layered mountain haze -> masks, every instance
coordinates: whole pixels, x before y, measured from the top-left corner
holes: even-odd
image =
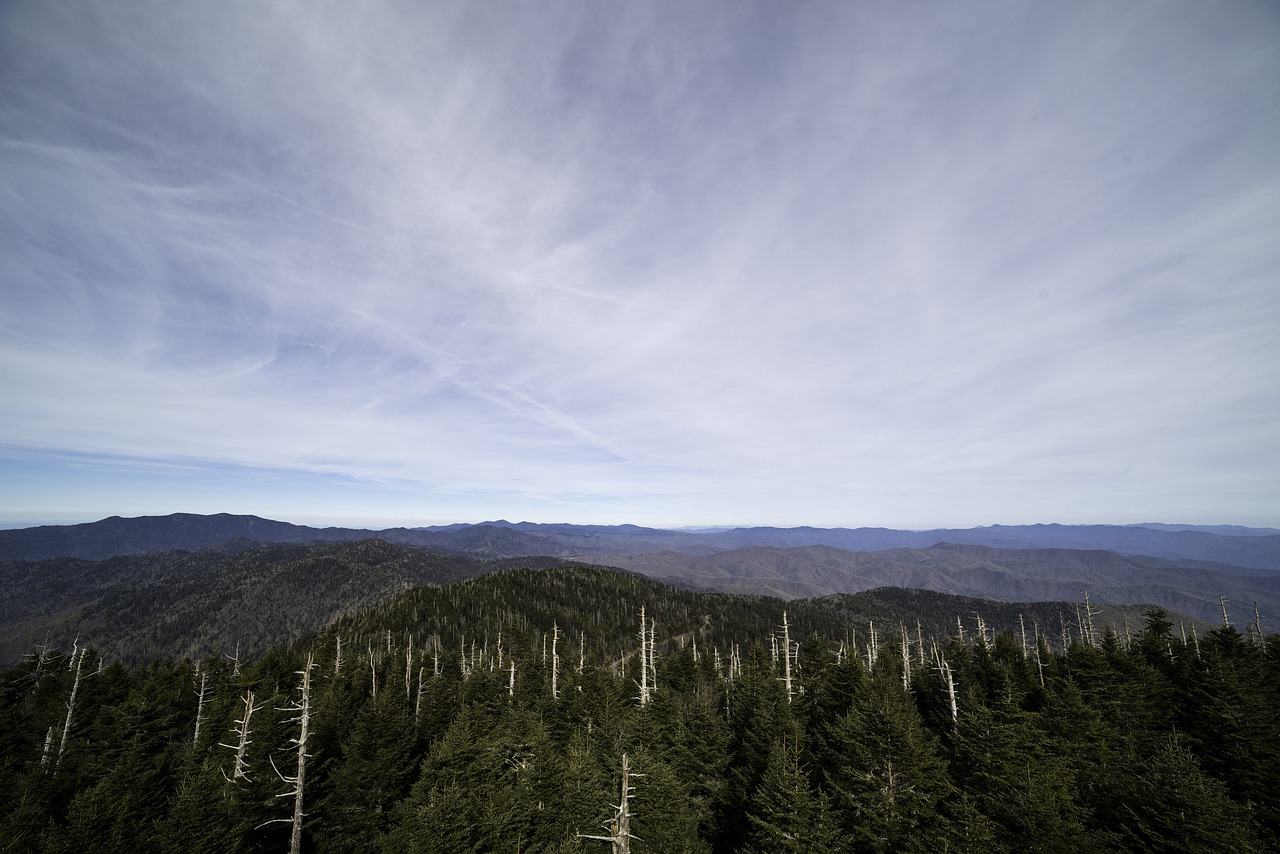
[[[874,552],[854,552],[820,546],[790,548],[751,547],[699,557],[673,553],[610,558],[610,564],[674,583],[691,583],[715,589],[792,598],[858,592],[883,587],[903,587],[1007,601],[1079,601],[1087,592],[1095,602],[1156,605],[1210,620],[1220,619],[1220,595],[1241,607],[1256,602],[1268,623],[1280,615],[1280,572],[1260,573],[1223,564],[1122,555],[1109,551],[1060,549],[1018,550],[944,543],[925,549],[892,549]]]
[[[175,514],[161,517],[111,518],[82,525],[38,527],[0,532],[0,651],[7,659],[28,651],[50,633],[67,641],[79,631],[113,655],[141,661],[152,655],[199,655],[204,644],[232,645],[237,637],[253,638],[253,648],[321,629],[337,616],[377,603],[412,585],[453,581],[512,564],[539,568],[576,562],[620,568],[677,586],[794,600],[896,587],[1010,602],[1080,602],[1087,594],[1095,604],[1157,606],[1220,625],[1225,597],[1229,619],[1241,627],[1258,620],[1264,628],[1280,624],[1280,536],[1248,529],[1220,533],[1147,527],[1035,525],[918,532],[881,529],[753,528],[698,533],[629,526],[584,526],[497,522],[374,531],[346,528],[312,528],[252,516]],[[1082,547],[1007,547],[1011,543],[1071,543]],[[1148,550],[1146,554],[1107,550],[1115,543]]]
[[[873,528],[758,527],[696,532],[623,525],[616,526],[491,522],[410,528],[366,529],[337,527],[315,528],[246,515],[177,513],[164,516],[114,517],[78,525],[51,525],[0,531],[0,560],[36,560],[55,557],[77,557],[91,560],[167,549],[200,550],[238,539],[267,543],[315,543],[371,539],[487,557],[542,555],[599,558],[605,556],[653,554],[668,551],[696,556],[755,546],[780,547],[826,546],[849,551],[877,551],[900,548],[927,548],[945,542],[1017,549],[1098,549],[1133,555],[1198,560],[1262,570],[1280,569],[1280,535],[1270,529],[1232,528],[1186,530],[1178,526],[1052,525],[999,526],[914,531]]]

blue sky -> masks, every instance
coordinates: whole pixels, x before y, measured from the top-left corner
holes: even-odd
[[[0,6],[0,520],[34,523],[181,511],[254,513],[299,522],[389,525],[504,518],[588,523],[950,526],[1047,521],[1280,524],[1280,14],[1274,3],[743,2],[484,3],[18,2]]]

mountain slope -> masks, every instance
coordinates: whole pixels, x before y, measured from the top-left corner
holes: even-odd
[[[39,560],[57,557],[77,557],[91,560],[170,549],[201,550],[234,540],[282,543],[342,542],[373,538],[484,558],[542,555],[585,558],[597,562],[606,557],[673,552],[703,556],[753,546],[776,547],[828,546],[849,551],[878,551],[903,548],[923,549],[945,542],[1019,549],[1103,549],[1125,554],[1204,561],[1263,570],[1280,569],[1280,536],[1261,529],[1226,527],[1196,529],[1186,526],[1039,525],[905,531],[876,528],[746,528],[698,533],[632,526],[586,526],[497,521],[476,525],[452,525],[429,528],[395,528],[378,531],[347,528],[314,528],[242,515],[220,514],[205,516],[178,513],[160,517],[110,518],[92,523],[0,531],[0,560]]]
[[[268,647],[319,630],[340,615],[358,612],[417,584],[454,582],[510,565],[543,566],[558,562],[524,558],[491,562],[372,540],[347,543],[257,546],[229,554],[214,550],[194,553],[174,551],[116,557],[97,562],[66,558],[37,562],[0,562],[0,663],[30,651],[49,634],[53,642],[68,647],[75,634],[91,639],[105,657],[140,663],[156,656],[203,656],[213,651],[258,655]]]
[[[1229,598],[1238,623],[1252,619],[1251,604],[1257,600],[1266,627],[1280,622],[1280,573],[1252,573],[1241,568],[1209,563],[1126,556],[1107,551],[1058,549],[1014,550],[955,544],[940,544],[929,548],[855,552],[820,546],[793,548],[750,547],[708,556],[689,556],[676,553],[610,558],[610,564],[672,582],[740,592],[763,593],[790,598],[857,592],[885,586],[921,589],[1010,601],[1080,600],[1087,589],[1093,601],[1115,603],[1151,603],[1220,623],[1219,595]]]

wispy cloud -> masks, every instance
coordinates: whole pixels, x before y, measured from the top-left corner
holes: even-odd
[[[14,3],[0,28],[0,439],[15,461],[37,451],[289,471],[388,485],[385,514],[449,516],[451,506],[548,519],[914,525],[1093,518],[1276,522],[1280,227],[1280,20],[1265,3],[1215,11],[1194,4],[920,7],[901,4],[635,4],[607,9],[584,4],[192,4],[131,1],[105,10]],[[188,482],[166,501],[195,500]]]

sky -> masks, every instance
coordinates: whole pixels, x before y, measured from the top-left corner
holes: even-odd
[[[491,519],[674,526],[750,524],[920,528],[1047,522],[1280,524],[1280,6],[1272,2],[750,2],[246,2],[14,0],[0,5],[0,520],[19,525],[177,512],[242,512],[307,524],[418,525]]]

